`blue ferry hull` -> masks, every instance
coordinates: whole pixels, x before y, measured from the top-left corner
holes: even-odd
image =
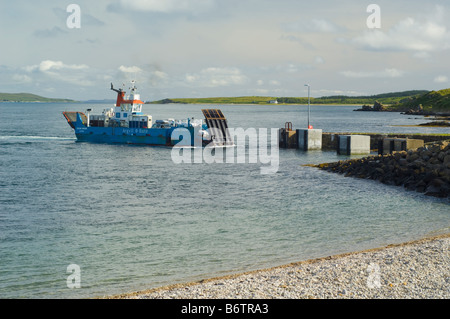
[[[108,127],[75,127],[75,134],[78,141],[84,142],[103,143],[135,144],[154,145],[175,146],[178,144],[195,146],[195,139],[194,141],[195,134],[193,128],[183,128],[183,130],[187,130],[189,133],[187,137],[191,139],[190,141],[185,141],[182,144],[179,134],[172,134],[176,128],[152,128],[148,129],[138,128]]]

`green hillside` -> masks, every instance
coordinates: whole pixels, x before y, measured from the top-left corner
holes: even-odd
[[[60,99],[48,98],[28,93],[0,93],[0,102],[48,102],[46,103],[53,102],[74,102],[73,100],[67,99]]]
[[[423,90],[409,90],[411,91],[396,92],[380,94],[369,96],[357,96],[353,97],[345,96],[334,96],[322,97],[315,100],[320,100],[324,104],[373,104],[377,101],[383,104],[388,105],[396,104],[405,99],[406,98],[411,98],[419,96],[428,92],[429,91]]]
[[[153,104],[167,104],[171,103],[194,104],[269,104],[271,100],[275,100],[278,98],[274,97],[252,96],[248,96],[244,97],[222,97],[200,98],[181,98],[165,99],[146,103]]]
[[[308,104],[308,97],[275,97],[253,96],[247,96],[245,97],[223,97],[201,98],[183,98],[165,99],[148,103],[157,104],[179,103],[190,104],[270,104],[271,102],[276,100],[279,104]],[[368,104],[373,104],[376,100],[383,104],[395,104],[406,98],[412,98],[428,92],[424,90],[416,91],[409,91],[389,93],[367,96],[358,96],[354,97],[350,96],[330,96],[310,99],[310,104],[353,104],[357,105]]]
[[[416,97],[410,97],[402,100],[397,104],[392,106],[392,108],[398,111],[404,112],[413,111],[420,111],[424,113],[450,113],[450,89],[445,89],[438,91],[433,91],[422,94]]]

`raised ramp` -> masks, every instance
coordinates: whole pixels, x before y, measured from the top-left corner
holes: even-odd
[[[215,145],[233,145],[234,142],[229,132],[228,127],[227,121],[225,117],[220,109],[202,109],[203,114],[205,118],[207,125],[213,141]]]
[[[67,121],[69,125],[73,128],[75,127],[75,124],[77,120],[77,113],[79,113],[82,120],[83,125],[86,125],[87,121],[87,117],[84,113],[80,112],[63,112],[63,114]]]

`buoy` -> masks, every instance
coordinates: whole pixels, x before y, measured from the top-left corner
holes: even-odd
[[[310,125],[309,124],[308,129],[313,129],[313,127],[314,126]]]

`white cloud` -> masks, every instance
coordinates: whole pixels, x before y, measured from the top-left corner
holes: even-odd
[[[334,96],[338,95],[353,96],[362,96],[369,95],[365,92],[350,90],[333,90],[323,89],[319,89],[314,92],[318,95],[316,96]]]
[[[434,80],[435,83],[445,83],[449,82],[449,78],[447,76],[439,75],[441,76],[437,76]]]
[[[317,64],[321,64],[325,63],[325,60],[320,56],[316,56],[314,60],[315,63]]]
[[[386,32],[381,29],[375,29],[366,31],[363,35],[355,38],[353,42],[367,49],[371,50],[390,51],[401,51],[432,52],[450,49],[450,32],[448,31],[443,18],[444,9],[438,5],[434,14],[426,19],[417,19],[409,17],[399,22]]]
[[[136,74],[137,73],[141,73],[142,71],[142,69],[136,66],[127,67],[122,65],[119,68],[120,71],[124,73],[132,73]]]
[[[17,83],[30,83],[32,82],[32,78],[30,76],[22,74],[14,74],[12,77],[13,81],[15,81]]]
[[[270,90],[264,89],[256,89],[254,90],[255,94],[262,95],[268,95],[269,91]]]
[[[278,81],[276,80],[272,80],[271,79],[270,84],[275,86],[279,86],[282,84]]]
[[[58,37],[56,36],[67,34],[67,31],[65,31],[62,29],[56,26],[50,29],[36,30],[33,34],[37,37],[41,38],[45,38]]]
[[[186,11],[195,12],[199,10],[203,10],[208,9],[214,4],[214,0],[120,0],[120,4],[122,8],[127,9],[138,11],[143,11],[156,12],[167,13],[179,11]]]
[[[421,51],[422,52],[417,52],[413,54],[413,58],[414,57],[419,59],[428,60],[431,58],[431,54],[429,52],[425,52]]]
[[[302,71],[307,70],[312,68],[312,66],[311,65],[298,63],[296,64],[290,63],[286,65],[279,65],[275,67],[275,71],[278,72],[284,72],[293,74]]]
[[[27,66],[23,68],[26,71],[34,74],[38,74],[37,77],[40,74],[45,75],[55,80],[74,84],[82,86],[88,86],[92,84],[92,82],[86,79],[89,71],[89,67],[84,64],[66,64],[61,61],[44,60],[38,65]]]
[[[118,68],[119,72],[117,75],[118,78],[125,81],[135,81],[139,87],[145,87],[149,85],[153,88],[157,87],[161,88],[169,84],[170,78],[168,74],[158,69],[154,65],[134,66],[126,66],[122,65]]]
[[[285,23],[282,25],[282,29],[287,32],[309,32],[330,33],[334,33],[343,29],[332,22],[324,19],[312,19],[308,21],[303,21],[305,20],[295,22]]]
[[[76,70],[82,70],[90,68],[88,66],[84,64],[76,65],[75,64],[71,65],[64,64],[64,63],[60,61],[55,61],[47,60],[41,62],[40,67],[39,67],[41,71],[48,71],[52,69],[59,70],[63,69]]]
[[[163,79],[167,79],[168,77],[168,76],[165,72],[159,71],[155,71],[153,72],[154,76],[156,76],[158,78]]]
[[[297,73],[300,68],[293,64],[289,64],[286,69],[286,72],[289,73]]]
[[[69,70],[81,70],[90,68],[88,66],[84,64],[76,65],[69,65],[65,64],[61,61],[44,60],[40,64],[36,65],[28,66],[24,67],[24,70],[31,72],[38,70],[41,72],[47,73],[51,73],[55,71],[56,70],[68,69]]]
[[[238,68],[229,67],[225,68],[210,67],[202,70],[200,72],[193,74],[186,74],[185,78],[186,82],[190,85],[197,85],[207,87],[215,87],[245,84],[249,79],[244,75],[241,72]]]
[[[344,71],[340,73],[346,77],[353,78],[396,78],[404,76],[404,72],[393,68],[391,69],[386,69],[379,71],[373,71],[369,72],[359,71],[358,72],[352,71]]]
[[[159,86],[159,87],[167,85],[169,85],[169,82],[170,78],[168,74],[164,72],[159,70],[155,70],[150,72],[147,77],[149,80],[150,84],[154,87]]]
[[[311,20],[310,28],[309,29],[313,31],[322,32],[337,32],[339,29],[339,27],[332,23],[328,21],[321,19],[315,19]]]

